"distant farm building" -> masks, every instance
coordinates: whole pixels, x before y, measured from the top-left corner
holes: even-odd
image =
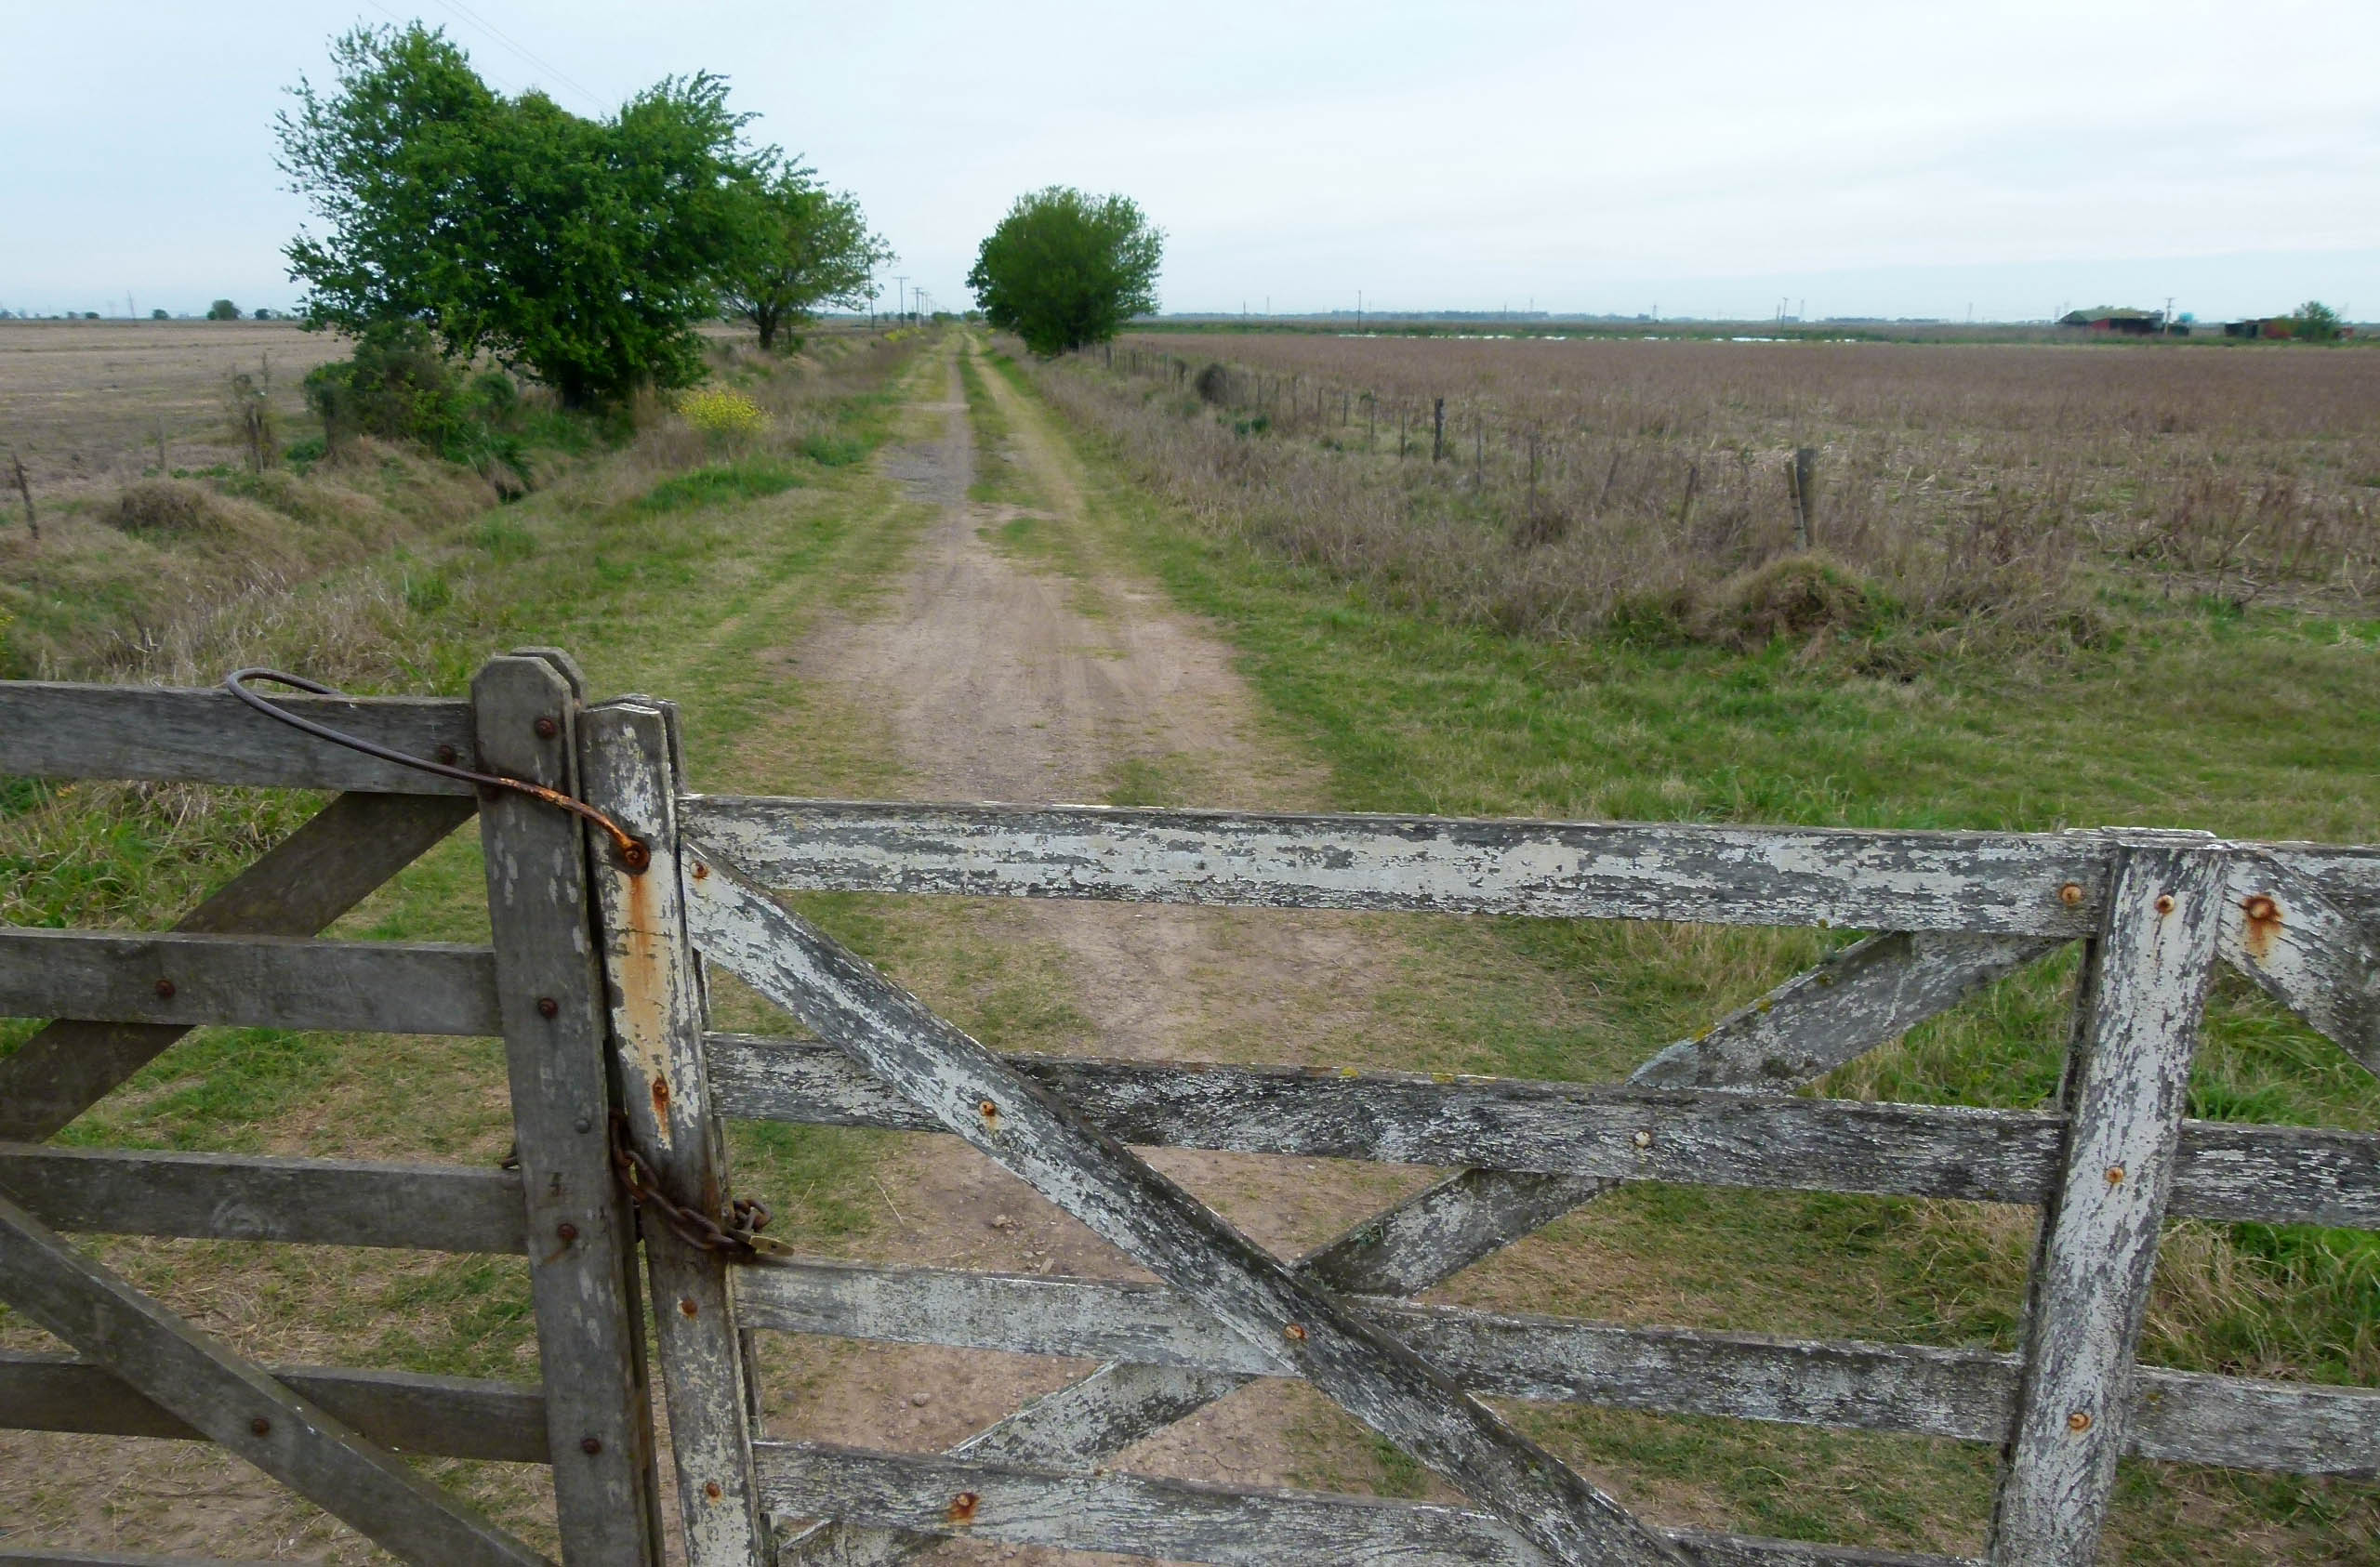
[[[2294,322],[2293,317],[2282,316],[2268,318],[2259,318],[2226,323],[2223,333],[2228,337],[2259,338],[2288,338],[2294,336]]]
[[[2145,336],[2162,332],[2165,324],[2164,312],[2123,308],[2101,307],[2096,309],[2073,310],[2060,319],[2058,325],[2103,333]]]

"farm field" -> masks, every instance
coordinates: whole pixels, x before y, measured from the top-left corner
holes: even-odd
[[[73,321],[0,320],[0,443],[22,457],[37,504],[85,498],[159,468],[158,441],[163,436],[165,468],[201,469],[235,462],[241,454],[225,408],[225,378],[232,371],[264,375],[277,413],[294,422],[304,411],[299,384],[308,369],[344,355],[349,345],[335,333],[307,333],[292,321]]]
[[[1829,360],[1841,374],[1781,375],[1777,345],[1608,344],[1540,379],[1545,345],[1127,338],[1112,372],[1086,357],[1045,366],[954,332],[924,342],[827,344],[790,368],[722,346],[713,374],[769,408],[768,433],[729,451],[658,411],[627,444],[553,454],[536,493],[505,507],[470,472],[393,449],[302,479],[348,493],[349,545],[303,573],[220,569],[160,627],[112,598],[37,620],[46,669],[66,678],[211,679],[231,662],[276,662],[367,690],[456,691],[487,652],[524,643],[570,647],[599,691],[647,690],[681,702],[697,787],[800,794],[2036,829],[2125,822],[2349,841],[2380,839],[2380,633],[2366,561],[2380,462],[2366,354],[2202,356],[2238,379],[2183,397],[2156,351],[1878,347],[1871,352],[2075,359]],[[1833,936],[1693,928],[815,897],[804,908],[995,1047],[1609,1079],[1816,957]],[[2031,1217],[1982,1205],[1647,1186],[1607,1200],[1461,1276],[1432,1299],[1626,1322],[2013,1348]],[[1980,1541],[1993,1455],[1969,1444],[1537,1405],[1530,1432],[1660,1521],[1967,1553]],[[178,1048],[68,1141],[494,1161],[505,1141],[501,1052],[493,1043],[214,1031]],[[258,1354],[518,1377],[535,1363],[522,1269],[509,1261],[125,1240],[96,1249],[207,1326]],[[1114,1275],[1117,1257],[950,1139],[740,1127],[737,1179],[803,1247],[874,1260]],[[2366,1386],[2380,1380],[2380,1252],[2360,1233],[2179,1223],[2168,1240],[2145,1354],[2159,1363]],[[0,801],[10,923],[158,925],[309,807],[231,791],[13,788]],[[360,1541],[226,1459],[178,1444],[7,1434],[0,1469],[95,1461],[110,1485],[0,1490],[0,1529],[55,1545],[373,1561]],[[945,1447],[1086,1366],[786,1337],[765,1345],[771,1432],[924,1450]],[[2109,1556],[2127,1563],[2352,1561],[2380,1551],[2380,1487],[2135,1464],[2126,1466]],[[1212,1480],[1438,1496],[1429,1475],[1301,1388],[1254,1387],[1126,1455],[1124,1467]],[[1822,1085],[1833,1095],[2030,1106],[2054,1091],[2070,965],[2027,973]],[[2380,1129],[2380,1088],[2241,982],[2225,981],[2192,1092],[2194,1114]],[[1423,1172],[1169,1152],[1157,1162],[1266,1244],[1290,1253],[1419,1183]],[[122,539],[99,484],[69,494],[43,553],[9,541],[0,579],[18,602],[196,560],[222,539]],[[349,936],[478,940],[476,840],[462,833],[341,926]],[[542,1494],[517,1468],[438,1468],[537,1540]],[[1784,454],[1819,450],[1817,551],[1795,550]],[[305,529],[304,507],[227,474],[209,490]],[[1416,417],[1448,397],[1454,457],[1413,451]],[[779,1030],[782,1019],[721,981],[723,1025]],[[1405,456],[1377,414],[1362,441],[1366,390],[1407,415]],[[1209,402],[1188,383],[1210,361],[1245,378]],[[2176,511],[2202,470],[2225,515]],[[2135,382],[2136,430],[2096,410]],[[2293,392],[2269,366],[2305,361],[2320,384]],[[1130,354],[1194,359],[1180,381]],[[1807,552],[1836,577],[1776,572]],[[44,1343],[0,1315],[0,1343]]]

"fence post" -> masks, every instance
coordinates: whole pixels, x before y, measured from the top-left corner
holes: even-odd
[[[686,938],[675,813],[681,774],[674,708],[631,697],[588,709],[581,727],[580,754],[587,799],[649,845],[649,869],[633,876],[599,844],[592,863],[622,1110],[631,1142],[653,1165],[667,1195],[716,1218],[726,1208],[727,1164],[719,1125],[711,1111],[701,1039],[705,1015],[701,974]],[[667,1224],[647,1220],[643,1236],[688,1567],[762,1567],[771,1559],[749,1443],[750,1381],[732,1311],[726,1258],[685,1243]]]
[[[523,795],[505,791],[482,801],[483,846],[519,1162],[526,1198],[531,1277],[564,1567],[659,1567],[662,1559],[640,1301],[629,1262],[635,1231],[610,1166],[605,1000],[593,940],[584,831],[578,819]],[[472,683],[478,751],[485,769],[569,792],[576,781],[575,737],[582,682],[561,655],[519,654],[489,660]]]
[[[2087,944],[2072,1047],[2061,1095],[2068,1119],[2062,1177],[2044,1211],[2029,1291],[2023,1378],[1992,1520],[1989,1558],[1994,1567],[2089,1567],[2095,1560],[2129,1417],[2136,1353],[2222,915],[2227,855],[2204,835],[2127,833],[2116,836],[2115,870],[2102,934]]]
[[[1433,465],[1443,459],[1445,426],[1445,400],[1441,397],[1434,398]]]
[[[1797,548],[1805,551],[1812,546],[1815,530],[1815,471],[1816,449],[1803,445],[1795,449],[1788,475],[1789,488],[1794,507]]]

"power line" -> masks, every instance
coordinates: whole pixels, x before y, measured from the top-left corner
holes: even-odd
[[[491,24],[458,0],[437,0],[442,7],[462,18],[526,62],[575,93],[585,104],[599,114],[609,112],[600,97]]]

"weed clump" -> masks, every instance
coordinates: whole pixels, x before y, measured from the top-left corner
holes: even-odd
[[[1805,554],[1780,558],[1733,575],[1713,586],[1690,612],[1686,626],[1694,639],[1751,652],[1779,639],[1803,642],[1821,633],[1855,637],[1876,630],[1882,619],[1876,596],[1852,573],[1823,556]]]
[[[1220,406],[1229,402],[1229,373],[1220,362],[1210,362],[1198,372],[1194,383],[1195,388],[1200,401],[1206,404]]]
[[[216,494],[204,486],[178,479],[141,480],[125,488],[102,514],[103,521],[126,533],[191,536],[223,533],[228,522]]]

